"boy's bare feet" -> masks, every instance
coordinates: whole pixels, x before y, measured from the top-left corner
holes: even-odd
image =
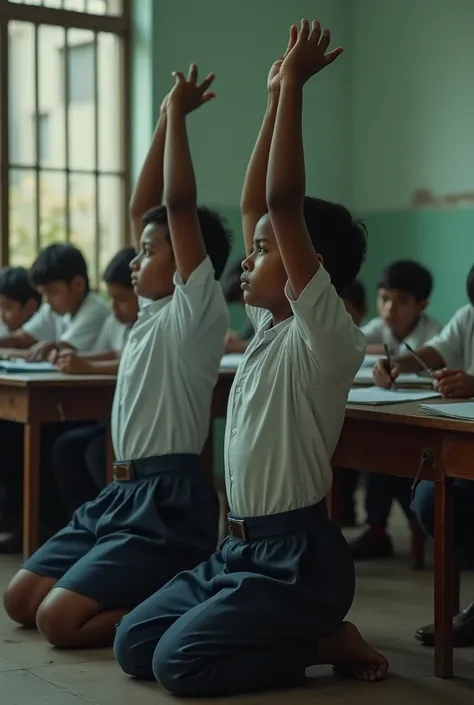
[[[333,665],[335,672],[341,675],[352,677],[360,680],[373,682],[385,679],[388,671],[388,662],[386,658],[371,647],[362,637],[355,625],[349,622],[343,622],[337,630],[319,640],[319,655],[323,663]]]

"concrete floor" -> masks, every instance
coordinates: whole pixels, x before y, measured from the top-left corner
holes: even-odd
[[[393,533],[398,551],[397,559],[373,564],[363,564],[358,567],[358,588],[356,600],[350,617],[359,626],[365,637],[388,657],[391,667],[391,676],[386,682],[371,685],[335,678],[327,668],[315,668],[307,672],[310,677],[305,688],[279,693],[272,692],[231,699],[249,705],[297,702],[301,705],[314,705],[316,696],[318,704],[339,705],[351,703],[355,705],[408,705],[413,702],[419,705],[471,705],[474,701],[474,649],[457,650],[455,660],[457,677],[453,682],[434,679],[432,651],[419,646],[413,638],[415,628],[432,620],[432,573],[429,569],[421,573],[413,573],[407,566],[408,539],[402,519],[397,514]],[[110,651],[59,652],[46,645],[38,634],[17,629],[0,610],[0,702],[6,705],[86,705],[130,705],[133,701],[145,705],[175,703],[177,699],[161,691],[157,684],[140,684],[124,676],[115,664]],[[0,589],[19,565],[19,557],[0,557]],[[474,599],[474,573],[463,575],[463,600]],[[217,705],[227,699],[212,700]]]

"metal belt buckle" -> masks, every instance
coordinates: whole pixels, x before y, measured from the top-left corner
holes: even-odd
[[[113,477],[114,481],[129,481],[131,478],[131,467],[130,463],[118,463],[113,465]]]
[[[245,524],[243,519],[228,518],[228,526],[229,532],[232,537],[242,539],[240,540],[246,541],[247,539],[245,528]]]

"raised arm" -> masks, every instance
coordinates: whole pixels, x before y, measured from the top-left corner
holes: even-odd
[[[186,126],[186,115],[215,96],[207,91],[215,77],[211,73],[201,84],[197,84],[197,66],[192,64],[187,79],[179,72],[175,72],[176,84],[169,96],[167,112],[168,116],[164,161],[164,201],[167,208],[169,230],[178,274],[185,282],[206,256],[206,250],[199,224],[197,209],[197,189]]]
[[[153,136],[151,145],[143,165],[130,201],[129,211],[132,230],[135,246],[140,249],[140,238],[143,230],[142,221],[143,215],[153,207],[161,204],[163,195],[163,163],[167,120],[166,109],[168,96],[166,96],[162,103],[160,111],[160,117]]]
[[[313,21],[311,34],[308,21],[303,19],[296,43],[283,62],[280,70],[281,90],[274,132],[270,152],[266,191],[269,215],[286,272],[295,297],[298,298],[319,268],[319,259],[311,242],[304,219],[305,173],[302,127],[303,86],[310,78],[335,60],[343,50],[339,48],[326,54],[330,41],[329,31],[325,30],[322,35],[319,22]]]
[[[245,252],[248,254],[252,251],[254,234],[256,225],[262,216],[268,211],[266,197],[266,184],[269,156],[276,118],[280,91],[280,68],[284,60],[296,42],[297,36],[297,28],[293,25],[290,30],[289,44],[283,58],[275,62],[270,69],[267,85],[268,91],[268,104],[260,131],[248,165],[241,198],[241,210]]]

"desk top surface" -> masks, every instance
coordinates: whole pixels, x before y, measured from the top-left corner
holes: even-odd
[[[108,375],[68,375],[57,372],[45,373],[28,373],[18,374],[12,373],[4,374],[0,374],[0,387],[30,387],[35,386],[52,387],[65,386],[69,387],[80,386],[86,386],[90,387],[115,385],[117,377]]]
[[[365,405],[348,405],[346,409],[346,418],[393,424],[406,425],[443,430],[456,431],[474,434],[474,422],[437,416],[431,416],[420,409],[420,401],[404,403],[373,406]],[[434,399],[426,400],[430,404],[440,404],[459,403],[459,400]]]

